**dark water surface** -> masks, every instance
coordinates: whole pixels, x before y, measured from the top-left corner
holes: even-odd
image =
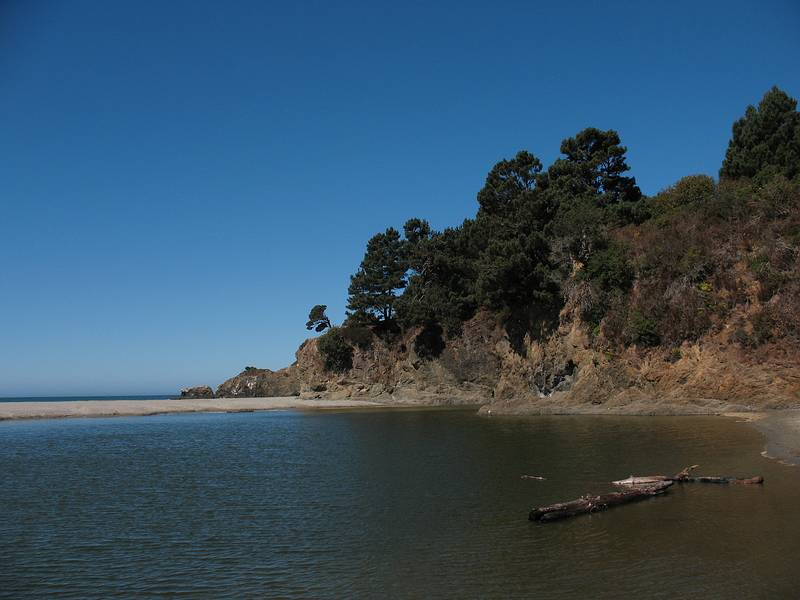
[[[526,419],[484,419],[462,411],[205,414],[126,418],[0,422],[0,596],[12,598],[216,597],[323,598],[800,598],[800,471],[760,457],[763,441],[756,430],[723,418],[545,417]],[[669,473],[698,462],[705,474],[764,474],[764,487],[698,485],[674,486],[668,496],[544,526],[526,521],[530,507],[607,489],[606,481],[634,474]],[[523,473],[547,476],[544,482],[519,479]]]

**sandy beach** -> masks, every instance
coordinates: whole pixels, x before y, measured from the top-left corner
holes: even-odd
[[[301,399],[297,397],[271,397],[265,398],[173,399],[149,400],[116,400],[33,402],[14,402],[0,403],[0,420],[124,416],[141,416],[176,413],[207,412],[239,412],[294,409],[311,410],[341,409],[348,408],[374,408],[386,406],[379,402],[359,400],[331,400]]]

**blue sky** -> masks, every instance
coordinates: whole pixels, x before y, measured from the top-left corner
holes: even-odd
[[[187,384],[217,384],[247,365],[278,368],[292,362],[310,305],[328,303],[334,322],[343,317],[347,285],[371,234],[419,215],[441,229],[476,213],[475,195],[491,165],[525,147],[550,164],[562,139],[587,126],[617,129],[629,150],[629,163],[644,192],[652,194],[688,173],[717,173],[734,121],[774,83],[800,97],[800,4],[793,2],[553,2],[549,3],[307,2],[5,1],[0,4],[0,395],[170,393]]]

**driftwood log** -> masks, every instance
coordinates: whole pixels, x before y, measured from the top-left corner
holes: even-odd
[[[761,476],[742,478],[719,476],[694,477],[689,474],[699,465],[693,465],[672,476],[659,475],[645,476],[631,476],[626,479],[611,482],[625,489],[621,491],[600,495],[585,495],[575,500],[537,508],[530,511],[529,521],[548,522],[579,515],[602,511],[610,507],[646,499],[666,493],[669,487],[676,483],[692,483],[741,484],[745,485],[762,484],[764,480]]]
[[[691,471],[697,468],[700,465],[692,465],[672,476],[657,475],[647,476],[630,476],[629,478],[611,482],[615,485],[631,487],[631,486],[650,485],[659,482],[668,481],[682,483],[692,483],[696,482],[703,483],[732,484],[749,485],[762,484],[764,480],[762,476],[756,476],[745,478],[740,478],[725,476],[706,476],[694,477],[690,475]]]
[[[662,494],[673,485],[673,481],[661,481],[647,485],[640,485],[618,492],[614,492],[603,495],[586,495],[576,500],[533,509],[529,514],[529,521],[547,522],[583,514],[603,511],[610,507],[646,499]]]

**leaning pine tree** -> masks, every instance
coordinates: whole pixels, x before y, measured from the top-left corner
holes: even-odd
[[[327,306],[325,305],[315,305],[310,311],[306,327],[307,330],[313,330],[317,332],[321,332],[325,329],[332,329],[332,324],[326,314]]]

